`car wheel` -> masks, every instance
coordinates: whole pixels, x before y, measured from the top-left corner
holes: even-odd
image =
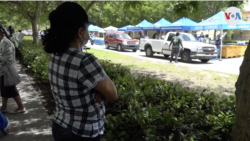
[[[169,58],[169,55],[164,55],[164,57]]]
[[[109,49],[109,45],[107,41],[105,44],[105,48],[108,49]]]
[[[153,52],[151,47],[147,47],[145,52],[147,57],[152,57],[153,56]]]
[[[137,50],[133,50],[133,52],[137,52]]]
[[[190,51],[188,50],[184,50],[181,55],[181,60],[184,62],[191,62],[190,53]]]
[[[119,44],[118,47],[118,51],[122,51],[123,50],[121,44]]]
[[[201,62],[206,63],[210,60],[205,59],[203,60],[201,60]]]

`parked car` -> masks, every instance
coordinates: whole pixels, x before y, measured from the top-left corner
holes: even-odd
[[[191,62],[192,59],[198,59],[202,61],[203,62],[207,62],[211,59],[216,57],[217,55],[217,50],[215,45],[208,44],[200,42],[198,42],[196,38],[191,34],[187,33],[180,33],[180,38],[182,38],[182,42],[184,49],[184,50],[180,52],[179,56],[183,62]],[[168,32],[164,39],[165,40],[149,39],[141,39],[140,41],[140,45],[139,49],[143,51],[144,50],[146,54],[146,56],[151,57],[152,57],[154,53],[162,54],[166,57],[168,57],[171,55],[172,47],[172,46],[169,47],[172,37],[176,35],[176,32]]]
[[[111,48],[110,47],[119,49],[117,50],[119,51],[123,51],[124,49],[133,50],[131,51],[136,52],[138,47],[139,42],[135,40],[132,39],[129,35],[125,33],[111,32],[109,33],[107,33],[104,39],[105,47],[107,49]]]

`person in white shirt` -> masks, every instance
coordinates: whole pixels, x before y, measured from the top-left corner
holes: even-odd
[[[19,46],[20,46],[23,40],[23,38],[25,35],[26,34],[22,33],[22,30],[19,30],[18,37],[19,42]]]

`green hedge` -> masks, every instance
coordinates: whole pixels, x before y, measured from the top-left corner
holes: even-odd
[[[243,40],[223,40],[223,44],[232,43],[237,43],[237,41],[243,42],[241,41]],[[244,41],[247,42],[249,41]]]
[[[196,140],[203,141],[210,141],[221,140],[225,141],[229,140],[235,118],[235,96],[219,96],[213,93],[206,94],[205,90],[201,93],[197,93],[181,86],[181,84],[171,83],[151,77],[140,75],[132,75],[129,68],[116,64],[106,60],[100,60],[100,62],[107,73],[116,85],[119,96],[119,101],[112,103],[108,103],[106,106],[106,117],[105,134],[103,138],[109,141],[143,141],[147,140],[152,141],[156,140],[163,141],[192,141]],[[41,45],[37,47],[32,45],[31,40],[25,39],[21,48],[21,50],[25,64],[29,66],[35,73],[37,78],[43,80],[44,82],[48,82],[47,75],[47,70],[49,55],[45,54]]]

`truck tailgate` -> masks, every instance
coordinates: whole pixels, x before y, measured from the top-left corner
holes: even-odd
[[[162,43],[163,41],[162,40],[154,39],[141,39],[140,44],[140,50],[144,50],[145,45],[149,44],[152,48],[153,51],[156,52],[161,52],[162,50]]]

